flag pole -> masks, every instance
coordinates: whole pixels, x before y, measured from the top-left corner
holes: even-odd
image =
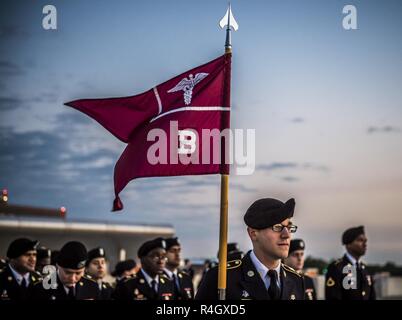
[[[228,224],[228,201],[229,179],[229,174],[221,174],[221,182],[220,213],[220,220],[219,243],[219,255],[218,278],[218,294],[219,300],[226,300],[227,274],[227,246]],[[232,55],[231,38],[231,26],[235,30],[239,29],[237,23],[232,15],[230,3],[226,14],[220,22],[222,28],[226,25],[225,55]],[[225,97],[225,107],[230,107],[230,90],[227,97]],[[230,75],[225,78],[225,87],[230,85],[231,80]]]

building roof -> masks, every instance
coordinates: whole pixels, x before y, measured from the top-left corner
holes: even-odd
[[[158,225],[154,224],[138,224],[127,222],[119,222],[119,223],[104,221],[78,220],[47,218],[49,219],[30,217],[7,215],[0,215],[0,229],[25,229],[41,231],[67,231],[100,233],[119,234],[150,234],[173,235],[175,232],[173,225],[163,224]]]

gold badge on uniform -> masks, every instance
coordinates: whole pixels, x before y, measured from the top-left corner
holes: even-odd
[[[326,283],[326,286],[331,287],[335,285],[335,281],[330,277],[329,277]]]
[[[165,282],[163,278],[160,278],[160,281],[163,285]]]
[[[182,274],[179,273],[178,276],[180,278],[184,277],[182,275]]]

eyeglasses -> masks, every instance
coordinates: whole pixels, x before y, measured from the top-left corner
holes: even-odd
[[[289,233],[294,233],[296,232],[298,227],[295,225],[285,226],[281,224],[276,224],[271,227],[274,232],[282,232],[285,227]]]
[[[165,255],[160,255],[154,254],[152,255],[148,255],[147,257],[154,261],[159,261],[157,260],[163,261],[167,260],[167,256]]]

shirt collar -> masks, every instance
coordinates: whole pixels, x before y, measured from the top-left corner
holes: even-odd
[[[250,257],[257,271],[262,279],[264,279],[266,276],[269,270],[256,256],[254,252],[254,250],[252,250],[250,254]],[[280,261],[277,267],[272,270],[275,270],[277,272],[278,278],[279,280],[281,264]]]
[[[158,285],[159,283],[159,277],[157,274],[155,278],[153,278],[142,268],[141,267],[141,271],[145,278],[145,279],[150,287],[152,287],[152,281],[155,280]]]
[[[361,262],[360,260],[356,260],[352,255],[347,252],[345,253],[347,254],[345,254],[348,260],[354,265],[356,265],[356,263],[360,263]]]
[[[30,273],[28,272],[24,275],[22,275],[18,272],[9,264],[9,267],[14,277],[19,285],[21,284],[23,278],[24,278],[28,286],[30,278],[29,280]]]
[[[170,270],[166,268],[165,267],[164,271],[169,278],[169,279],[173,279],[173,275],[176,275],[177,278],[177,269],[173,271]]]

